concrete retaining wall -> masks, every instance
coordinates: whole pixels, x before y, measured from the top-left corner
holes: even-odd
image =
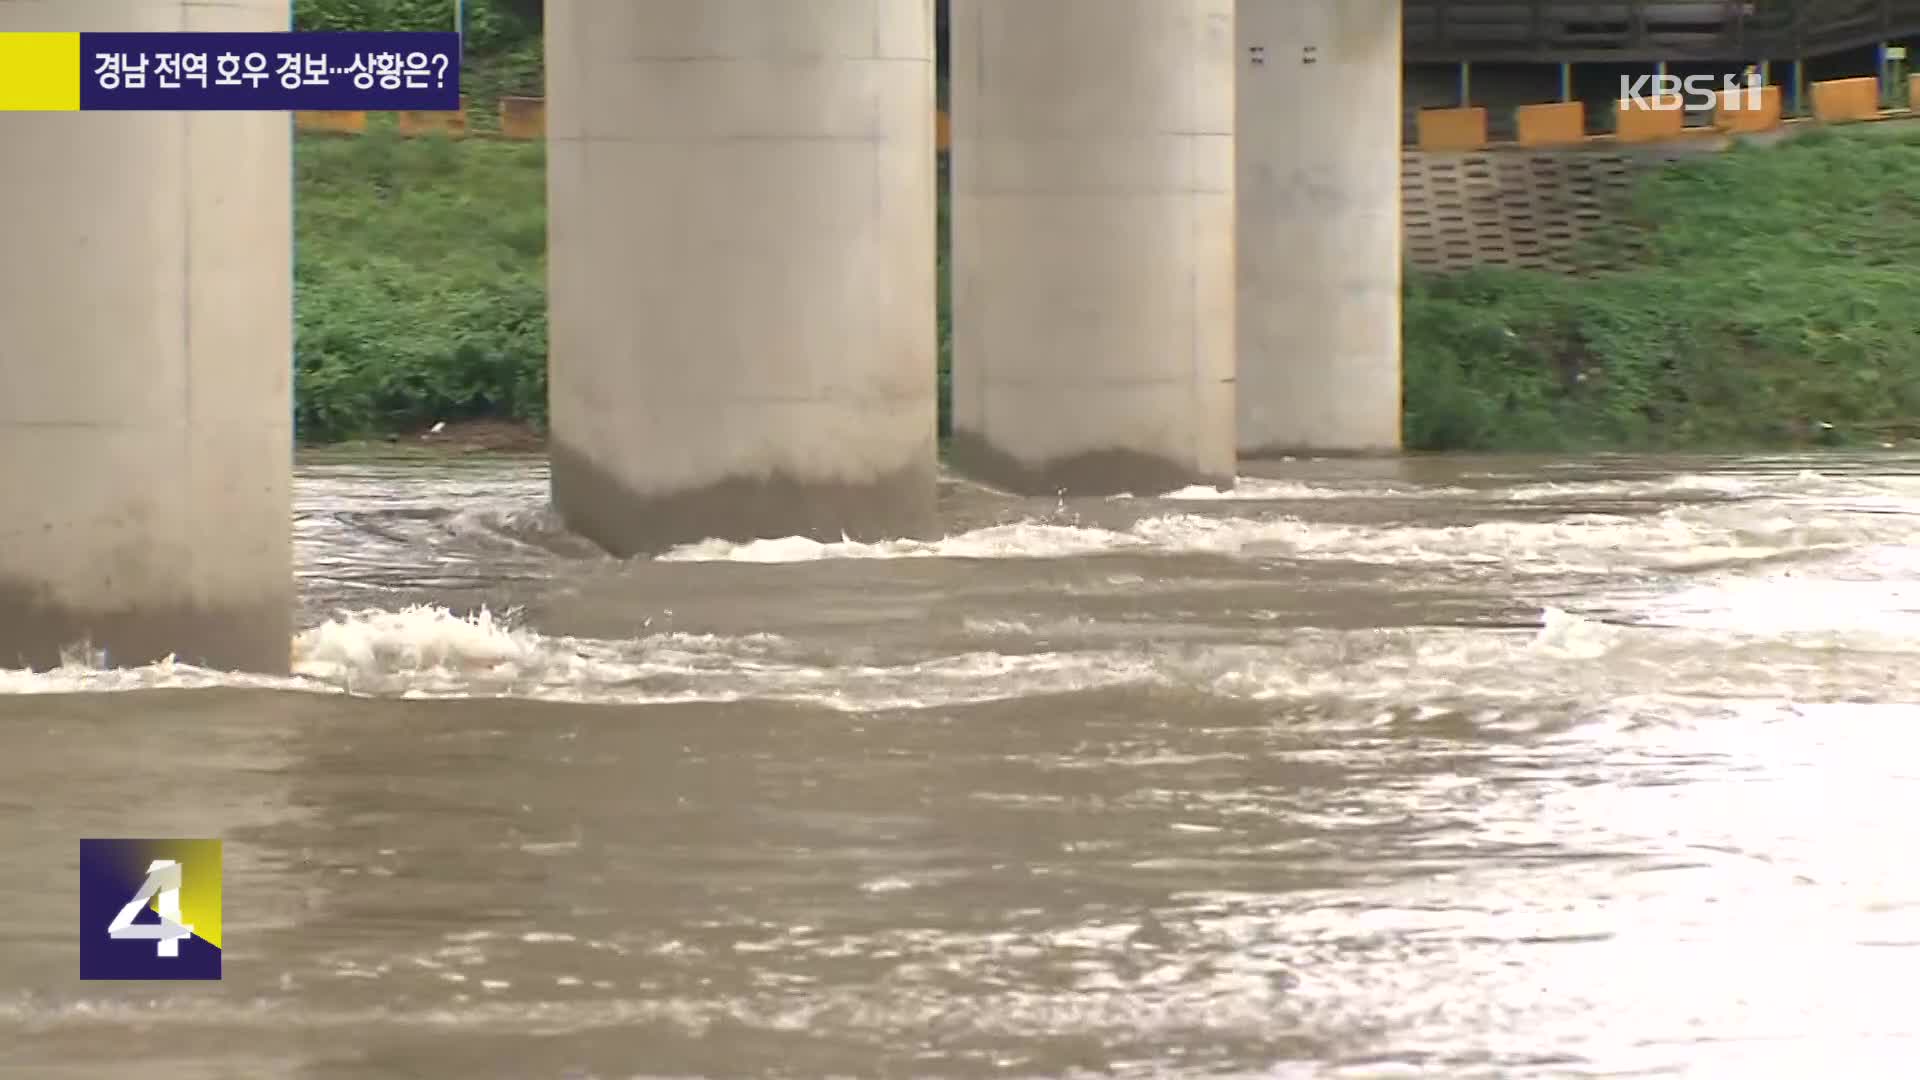
[[[1739,142],[1779,143],[1825,127],[1820,122],[1798,120],[1761,133],[1705,132],[1679,140],[1636,145],[1598,140],[1567,148],[1494,147],[1470,152],[1402,151],[1402,190],[1404,241],[1408,266],[1442,273],[1487,265],[1575,272],[1613,268],[1605,261],[1574,262],[1570,257],[1581,240],[1623,227],[1627,202],[1641,174],[1679,159],[1722,152]],[[1920,122],[1920,117],[1886,114],[1887,122],[1862,126],[1895,134]],[[1631,237],[1623,236],[1622,243],[1605,246],[1614,260],[1632,259]]]

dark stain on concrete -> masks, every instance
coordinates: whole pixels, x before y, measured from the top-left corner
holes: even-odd
[[[1117,449],[1087,452],[1035,466],[1026,464],[998,449],[976,433],[956,430],[950,443],[949,459],[956,470],[982,483],[1016,495],[1047,496],[1061,494],[1068,496],[1158,495],[1199,484],[1231,489],[1235,480],[1232,475],[1213,475],[1172,459],[1136,451]]]
[[[735,542],[801,536],[828,543],[847,537],[864,543],[890,539],[931,539],[938,535],[936,461],[930,438],[924,462],[883,474],[868,483],[841,483],[806,480],[781,472],[757,476],[738,476],[700,488],[664,495],[640,494],[558,438],[549,445],[554,505],[570,528],[620,558],[658,554],[681,544],[713,539]]]
[[[86,611],[52,602],[44,588],[14,579],[0,579],[0,667],[46,670],[60,665],[63,651],[83,647],[102,653],[111,667],[136,667],[174,656],[178,662],[220,670],[285,676],[290,670],[293,627],[292,576],[286,589],[243,606],[216,608],[182,605],[153,605]]]

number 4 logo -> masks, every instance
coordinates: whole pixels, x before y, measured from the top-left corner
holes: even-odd
[[[194,927],[182,924],[180,896],[183,866],[176,860],[155,860],[150,864],[145,881],[138,893],[122,907],[107,929],[109,937],[116,940],[157,940],[157,956],[170,958],[179,956],[179,940],[192,936]],[[137,924],[133,921],[157,893],[160,922],[156,924]]]

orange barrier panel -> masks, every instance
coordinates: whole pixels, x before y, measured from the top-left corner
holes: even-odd
[[[454,138],[463,137],[467,132],[467,98],[463,95],[460,100],[461,106],[460,111],[402,111],[397,114],[397,130],[401,136],[416,136],[430,134],[441,134]]]
[[[295,115],[296,130],[309,133],[363,134],[366,128],[368,115],[362,111],[298,111]]]
[[[938,151],[950,151],[952,142],[951,119],[950,114],[944,110],[940,110],[936,116],[936,143]]]
[[[506,97],[499,100],[500,133],[504,138],[519,140],[537,140],[545,138],[544,102],[542,98]]]
[[[1447,109],[1423,109],[1418,112],[1418,137],[1420,149],[1431,151],[1464,151],[1482,149],[1488,144],[1487,109],[1479,107]]]
[[[1677,95],[1655,96],[1644,101],[1623,99],[1616,103],[1614,134],[1619,141],[1633,143],[1661,141],[1681,138],[1685,133],[1685,113],[1682,99]]]
[[[1877,118],[1880,110],[1880,81],[1873,77],[1854,78],[1816,82],[1811,85],[1814,116],[1822,122],[1841,123]]]
[[[1715,116],[1715,127],[1721,131],[1734,134],[1771,131],[1779,127],[1783,116],[1782,87],[1771,85],[1761,88],[1757,109],[1750,93],[1745,90],[1725,91],[1721,93]]]
[[[1521,105],[1516,110],[1516,140],[1522,146],[1550,146],[1582,143],[1586,139],[1584,102],[1576,101],[1555,103]]]

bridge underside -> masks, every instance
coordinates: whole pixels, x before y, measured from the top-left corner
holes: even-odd
[[[1417,63],[1578,63],[1739,62],[1801,59],[1883,43],[1920,30],[1920,0],[1774,0],[1758,3],[1735,0],[1404,0],[1404,37],[1407,60]]]
[[[1022,492],[1155,494],[1197,482],[1230,484],[1241,452],[1391,452],[1399,447],[1399,0],[968,0],[953,11],[955,465],[979,479]],[[935,48],[931,1],[547,0],[553,498],[573,527],[623,556],[704,538],[904,536],[936,530]],[[89,638],[116,664],[177,657],[231,669],[285,670],[290,626],[290,151],[286,116],[234,114],[4,115],[0,127],[13,163],[0,171],[0,248],[37,256],[10,260],[0,287],[0,537],[0,666],[46,666],[74,639]],[[0,30],[283,29],[287,0],[17,0],[0,6]]]

